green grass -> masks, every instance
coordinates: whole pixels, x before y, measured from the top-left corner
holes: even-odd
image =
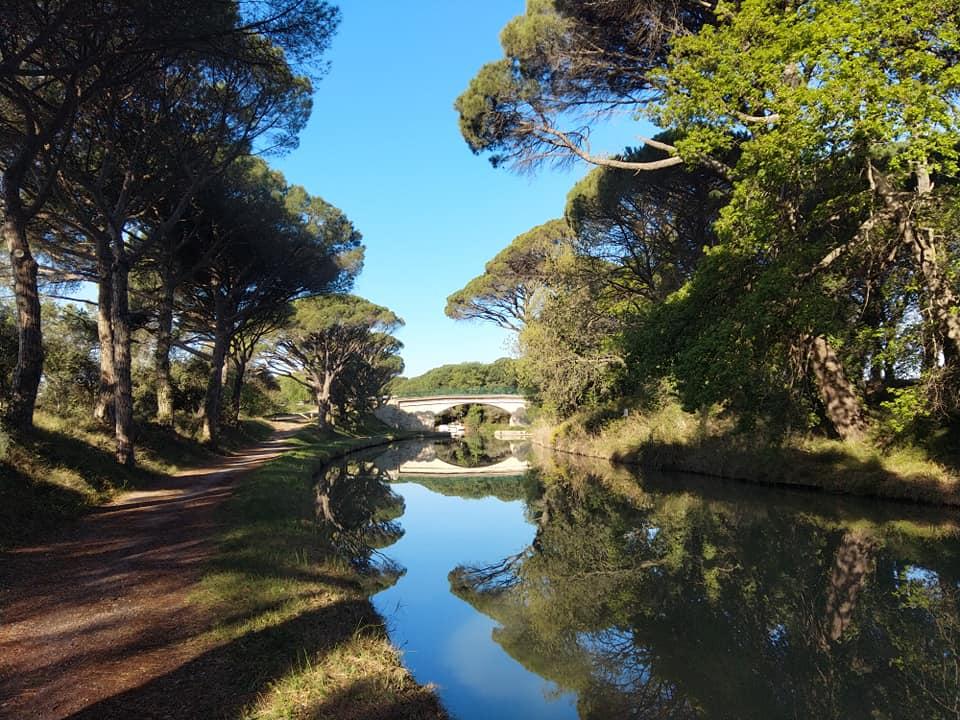
[[[416,683],[402,665],[367,597],[368,584],[329,548],[315,527],[311,474],[328,460],[352,450],[388,442],[396,436],[357,437],[343,432],[322,434],[308,429],[296,434],[287,453],[243,478],[223,510],[223,531],[216,556],[201,582],[197,597],[219,621],[203,640],[213,648],[208,654],[222,670],[217,680],[218,716],[252,718],[444,718],[434,694]]]
[[[656,409],[644,412],[634,411],[623,417],[619,411],[600,409],[577,415],[557,427],[541,426],[534,432],[537,442],[563,451],[661,470],[674,470],[759,483],[813,488],[834,493],[944,505],[960,506],[960,476],[955,462],[945,465],[943,457],[918,447],[895,448],[883,450],[866,443],[853,443],[806,435],[792,435],[777,445],[766,444],[754,437],[735,432],[732,420],[714,416],[701,417],[684,411],[674,402],[666,402]]]

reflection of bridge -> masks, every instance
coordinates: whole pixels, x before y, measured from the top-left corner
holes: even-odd
[[[510,456],[499,462],[491,465],[475,467],[467,467],[457,466],[435,457],[428,460],[415,459],[405,462],[396,469],[388,472],[392,479],[402,478],[406,476],[467,476],[475,477],[484,476],[512,476],[523,475],[530,467],[530,463],[514,456]]]
[[[383,406],[376,411],[377,418],[392,426],[410,429],[433,429],[437,415],[458,406],[467,405],[488,405],[510,413],[510,424],[522,424],[525,419],[525,411],[528,405],[524,396],[507,394],[472,395],[464,394],[453,394],[424,397],[393,397]]]

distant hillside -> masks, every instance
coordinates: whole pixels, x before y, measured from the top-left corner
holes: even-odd
[[[463,393],[480,394],[507,393],[518,393],[519,389],[514,360],[506,357],[489,364],[470,362],[440,366],[414,378],[397,378],[391,381],[388,389],[391,395],[410,397],[439,394]]]

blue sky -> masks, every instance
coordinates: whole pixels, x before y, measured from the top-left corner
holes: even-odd
[[[405,346],[406,375],[413,376],[442,364],[474,360],[486,362],[508,354],[512,335],[486,324],[454,322],[443,314],[446,297],[482,271],[485,262],[523,231],[562,214],[567,190],[589,169],[581,165],[565,173],[545,168],[530,177],[492,168],[485,157],[473,156],[460,136],[452,104],[482,64],[500,58],[499,31],[510,18],[523,12],[524,0],[489,0],[481,4],[444,1],[341,0],[342,23],[329,54],[332,70],[316,87],[313,115],[296,151],[270,161],[292,181],[344,210],[364,236],[367,260],[354,292],[397,312],[407,323],[399,335]],[[633,122],[626,119],[615,124],[622,136],[603,148],[611,152],[636,142]]]

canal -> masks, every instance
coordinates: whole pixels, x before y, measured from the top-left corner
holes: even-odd
[[[435,686],[445,706],[457,718],[943,718],[960,716],[960,529],[953,513],[670,474],[642,473],[582,459],[538,453],[524,445],[475,441],[455,443],[412,442],[359,455],[325,469],[316,478],[317,516],[339,540],[351,562],[371,578],[372,599],[417,681]],[[528,468],[520,474],[503,474],[518,463]]]

